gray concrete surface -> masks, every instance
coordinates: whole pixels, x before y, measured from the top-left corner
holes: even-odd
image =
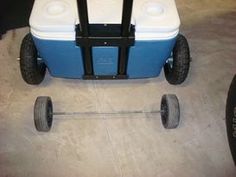
[[[181,31],[188,37],[193,58],[190,74],[186,82],[181,86],[171,86],[165,80],[163,74],[158,78],[143,80],[115,81],[87,81],[52,78],[48,73],[44,82],[38,86],[30,86],[24,83],[20,75],[19,64],[16,59],[19,55],[19,46],[24,35],[28,32],[27,28],[9,31],[0,42],[0,176],[9,177],[67,177],[190,177],[236,177],[236,171],[232,161],[228,145],[225,126],[225,102],[228,88],[231,80],[236,71],[236,0],[201,0],[197,1],[177,0],[177,4],[182,21]],[[179,96],[181,107],[181,126],[175,130],[167,131],[162,127],[159,116],[147,115],[80,116],[55,118],[54,124],[50,133],[36,133],[33,122],[33,104],[38,95],[50,95],[54,101],[55,111],[100,111],[151,110],[159,108],[160,100],[163,93],[175,93]]]

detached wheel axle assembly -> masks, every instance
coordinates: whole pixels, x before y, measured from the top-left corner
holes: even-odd
[[[53,120],[53,116],[60,116],[85,115],[85,114],[89,115],[93,114],[100,115],[116,115],[127,114],[125,115],[132,114],[158,114],[160,113],[163,126],[167,129],[173,129],[178,127],[180,120],[180,111],[179,102],[177,96],[172,94],[167,94],[162,96],[160,110],[152,111],[148,112],[142,111],[133,111],[111,112],[102,112],[104,113],[96,112],[53,112],[53,105],[52,100],[50,97],[46,96],[41,96],[36,99],[34,107],[34,121],[36,129],[41,132],[46,132],[50,131],[52,124]]]

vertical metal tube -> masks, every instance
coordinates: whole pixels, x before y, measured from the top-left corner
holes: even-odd
[[[93,75],[94,73],[93,69],[92,54],[92,47],[87,46],[85,47],[81,47],[82,51],[83,61],[84,65],[84,69],[85,71],[84,70],[85,75]]]
[[[77,0],[78,11],[79,15],[80,25],[80,30],[82,31],[82,35],[85,36],[89,36],[89,24],[88,15],[87,4],[87,0]]]
[[[89,24],[88,15],[87,0],[77,0],[78,11],[79,15],[80,25],[80,29],[83,37],[88,37],[89,35]],[[84,67],[84,74],[87,75],[93,75],[94,73],[93,69],[92,54],[92,47],[87,45],[88,46],[83,46],[81,47],[83,59]]]
[[[124,37],[128,37],[130,32],[131,20],[132,10],[133,4],[133,0],[123,0],[123,8],[122,17],[121,32],[121,36]],[[119,47],[119,52],[118,75],[126,75],[127,73],[128,56],[129,52],[129,47],[124,46],[120,46],[122,47]]]
[[[129,47],[125,47],[127,46],[123,47],[119,47],[119,59],[118,70],[118,74],[121,75],[126,75],[127,73],[126,74],[127,70],[127,62],[129,51]]]
[[[133,0],[123,0],[123,5],[122,20],[121,32],[121,36],[128,36],[129,34],[131,21],[132,9],[133,4]]]

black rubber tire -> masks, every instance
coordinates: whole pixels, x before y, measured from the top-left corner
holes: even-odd
[[[178,99],[176,95],[168,94],[167,95],[163,95],[161,101],[161,117],[162,123],[164,127],[164,128],[169,129],[174,129],[178,127],[180,120],[180,110],[179,103]]]
[[[53,106],[51,98],[49,97],[44,96],[44,97],[41,96],[36,99],[34,107],[34,121],[36,129],[41,132],[48,132],[51,128],[53,120]]]
[[[45,76],[46,70],[46,65],[42,62],[38,61],[38,53],[33,41],[32,37],[30,33],[28,33],[24,38],[21,45],[20,54],[20,68],[22,77],[26,83],[33,85],[37,85],[41,83],[43,80]]]
[[[234,77],[229,90],[228,95],[226,109],[226,122],[227,132],[229,144],[231,150],[232,156],[235,164],[236,166],[236,74],[235,77]]]
[[[179,34],[177,37],[176,43],[173,50],[173,62],[174,63],[170,64],[167,59],[167,63],[164,66],[164,71],[166,79],[170,84],[174,85],[178,85],[183,83],[187,77],[189,72],[190,64],[190,59],[191,61],[190,55],[190,51],[189,46],[187,40],[183,35]]]

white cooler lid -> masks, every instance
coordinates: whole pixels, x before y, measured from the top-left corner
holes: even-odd
[[[62,40],[75,40],[75,25],[79,23],[77,4],[77,0],[35,0],[30,19],[30,23],[31,33],[36,37],[41,39]],[[163,40],[173,38],[177,35],[179,31],[180,21],[175,2],[175,0],[134,0],[131,23],[135,25],[135,36],[136,40]],[[99,23],[104,24],[121,23],[122,9],[123,0],[88,0],[88,6],[89,22],[92,24]]]

